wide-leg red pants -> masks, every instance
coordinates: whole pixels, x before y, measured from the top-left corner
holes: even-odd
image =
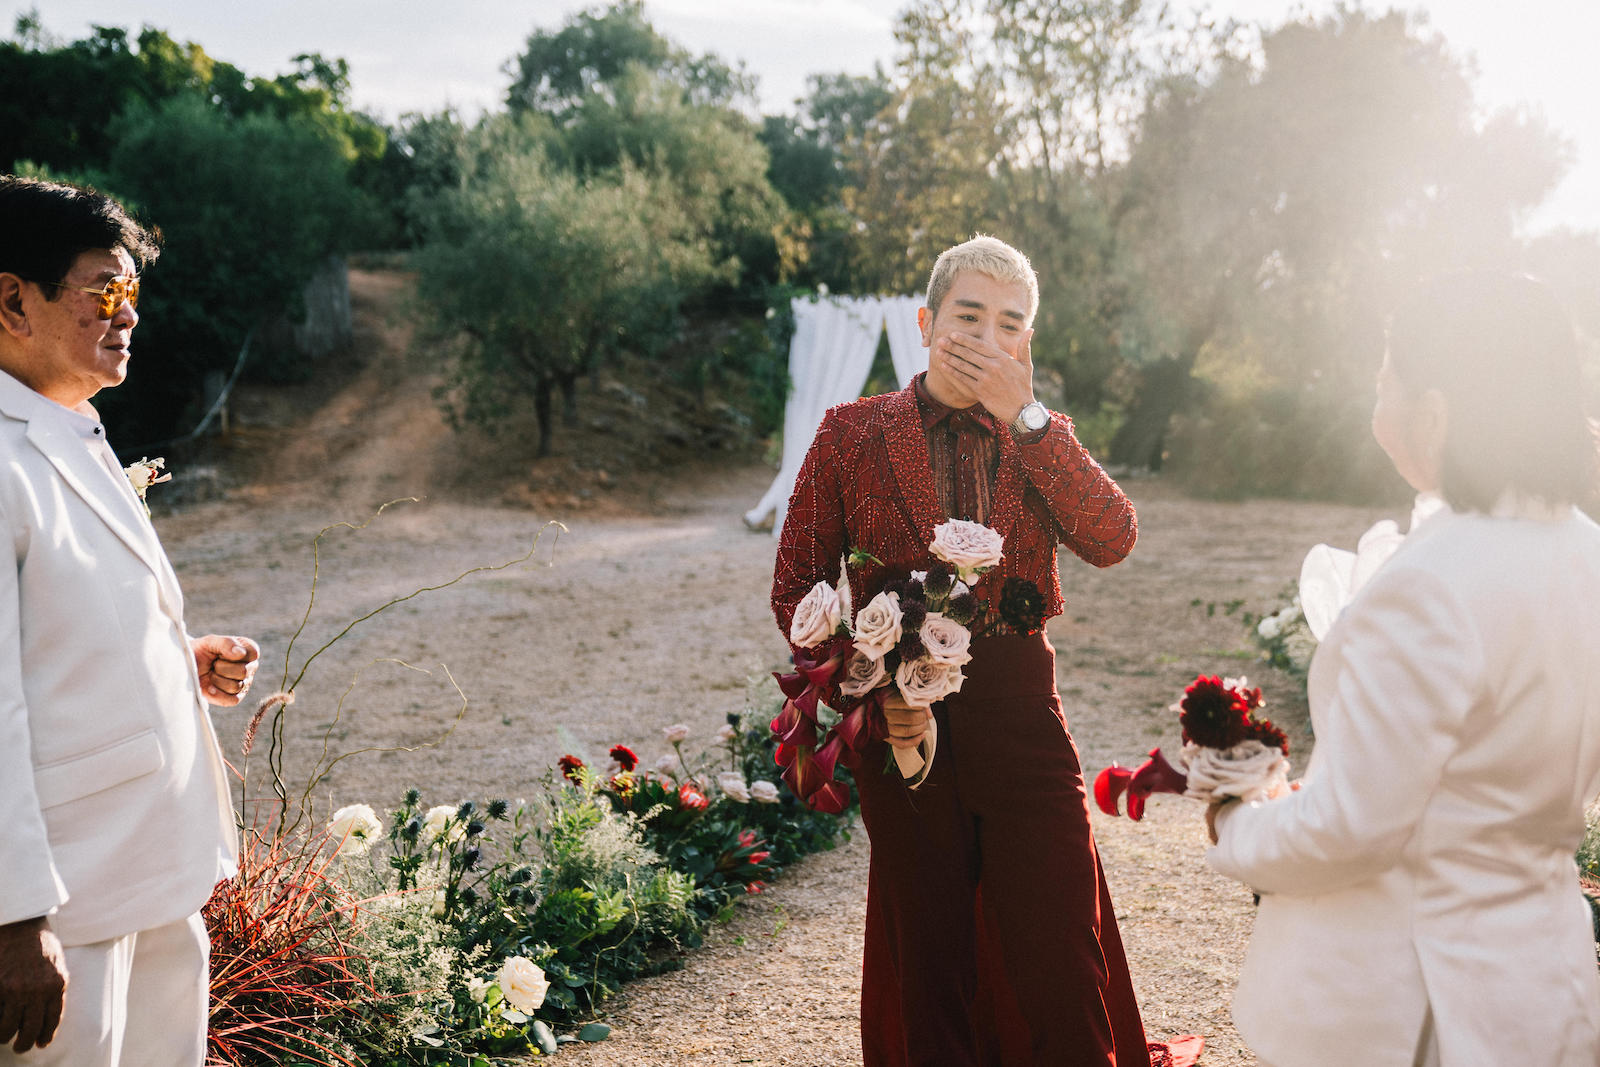
[[[883,772],[887,746],[876,743],[855,772],[871,846],[861,1020],[864,1067],[1149,1067],[1151,1062],[1110,900],[1089,825],[1086,786],[1055,688],[1054,650],[1041,635],[977,638],[962,690],[934,707],[939,734],[935,765],[923,786],[912,792],[895,772]]]

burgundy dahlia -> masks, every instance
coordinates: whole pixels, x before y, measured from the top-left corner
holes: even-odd
[[[609,754],[612,760],[616,761],[622,771],[632,771],[638,766],[638,756],[626,746],[620,744],[613,747]]]
[[[579,781],[579,773],[585,765],[581,759],[571,754],[567,754],[561,757],[558,762],[562,775],[569,780],[575,782]]]
[[[1225,750],[1233,747],[1247,738],[1250,724],[1247,706],[1239,694],[1224,685],[1220,678],[1200,676],[1186,690],[1181,702],[1180,722],[1183,729],[1183,739],[1207,747]]]
[[[1036,633],[1044,627],[1045,601],[1036,584],[1029,580],[1013,576],[1005,582],[1002,592],[999,611],[1006,624],[1019,634],[1030,635]]]

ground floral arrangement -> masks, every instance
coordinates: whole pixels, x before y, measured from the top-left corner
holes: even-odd
[[[603,768],[568,754],[533,785],[531,798],[440,801],[413,789],[384,813],[364,801],[321,814],[312,799],[338,762],[364,753],[413,750],[446,741],[468,708],[447,668],[439,668],[462,702],[453,720],[432,742],[408,748],[334,753],[330,743],[358,677],[338,701],[305,785],[291,789],[286,779],[286,726],[310,664],[357,627],[395,606],[480,573],[531,562],[549,523],[523,557],[495,566],[480,566],[382,604],[351,622],[294,666],[295,650],[315,606],[323,537],[340,528],[358,532],[368,524],[335,523],[313,538],[310,603],[285,652],[282,680],[249,720],[239,755],[240,806],[253,820],[244,830],[237,877],[219,884],[203,910],[211,941],[210,1067],[492,1067],[557,1053],[564,1043],[605,1040],[610,1028],[595,1019],[604,1001],[629,979],[678,967],[683,950],[700,944],[704,930],[798,859],[847,839],[855,805],[834,814],[813,811],[777,781],[776,742],[766,725],[780,703],[734,715],[691,756],[689,727],[665,726],[662,757],[647,769],[627,746],[614,745]],[[272,799],[250,801],[254,754],[260,734]],[[378,661],[428,674],[401,661]]]
[[[803,855],[832,847],[848,833],[850,816],[813,812],[777,781],[767,714],[732,715],[711,748],[692,757],[684,752],[689,730],[678,724],[663,731],[672,751],[647,770],[628,747],[616,746],[603,769],[569,755],[540,782],[534,799],[428,804],[416,789],[385,815],[364,803],[342,807],[317,831],[248,837],[238,878],[222,884],[204,911],[212,936],[211,1064],[487,1067],[555,1053],[567,1042],[604,1040],[610,1029],[594,1019],[605,999],[627,980],[678,966],[681,950],[699,945],[704,929]]]

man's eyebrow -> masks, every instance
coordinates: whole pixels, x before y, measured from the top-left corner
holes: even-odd
[[[986,305],[979,301],[967,299],[958,299],[953,302],[956,306],[980,310],[986,309]],[[1012,309],[1006,309],[1000,312],[1002,316],[1025,322],[1027,317],[1022,312]]]

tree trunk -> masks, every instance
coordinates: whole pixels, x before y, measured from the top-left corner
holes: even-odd
[[[549,456],[552,428],[552,383],[549,377],[542,377],[536,384],[534,392],[534,404],[538,430],[538,442],[537,457],[542,458]]]
[[[1198,351],[1197,347],[1179,356],[1166,356],[1144,368],[1130,410],[1112,441],[1110,459],[1114,464],[1157,471],[1162,467],[1166,437],[1171,418],[1189,398],[1192,382],[1192,372]]]
[[[576,426],[578,418],[578,412],[576,392],[576,383],[578,374],[575,370],[560,375],[559,380],[563,401],[563,424],[569,428]]]

